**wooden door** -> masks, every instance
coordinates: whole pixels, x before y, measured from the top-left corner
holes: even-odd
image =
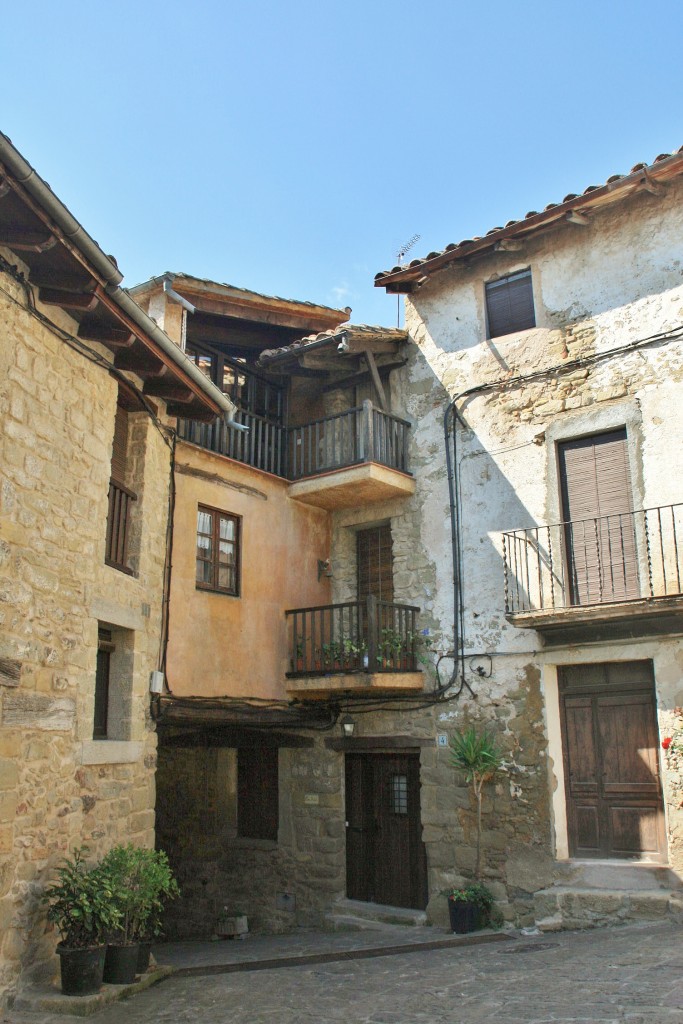
[[[595,858],[633,858],[659,862],[665,859],[665,835],[658,755],[658,735],[651,662],[632,662],[565,668],[561,670],[560,689],[570,855],[578,857]]]
[[[635,536],[632,512],[632,494],[629,473],[626,429],[561,443],[558,447],[559,469],[570,602],[575,605],[615,602],[633,599],[639,597]]]
[[[347,893],[349,898],[391,906],[424,909],[427,902],[426,867],[426,852],[421,837],[419,763],[419,754],[406,753],[386,754],[359,754],[346,755]]]
[[[382,601],[393,602],[394,595],[393,584],[393,551],[391,527],[389,523],[357,531],[357,586],[358,600],[362,600],[370,595]]]

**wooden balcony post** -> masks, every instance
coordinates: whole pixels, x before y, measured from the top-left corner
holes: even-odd
[[[378,609],[377,598],[373,595],[368,595],[366,601],[366,620],[368,652],[368,670],[370,673],[377,671],[378,637]]]
[[[359,453],[361,461],[372,461],[374,452],[373,419],[373,406],[371,400],[367,399],[363,401],[362,408],[361,450]]]

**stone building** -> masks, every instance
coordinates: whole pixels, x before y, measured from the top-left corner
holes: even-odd
[[[683,866],[680,778],[682,571],[679,416],[683,321],[680,244],[683,154],[671,155],[486,234],[377,276],[376,285],[406,296],[406,330],[352,325],[345,310],[273,297],[181,274],[166,274],[124,293],[119,272],[5,138],[0,136],[1,480],[0,515],[0,914],[3,990],[47,967],[54,946],[38,900],[50,868],[64,852],[84,842],[98,853],[122,838],[167,849],[183,889],[167,923],[172,937],[209,937],[226,907],[247,914],[253,929],[276,931],[374,913],[446,923],[445,889],[471,880],[475,861],[475,810],[468,789],[449,764],[452,731],[472,722],[495,732],[507,765],[484,802],[484,875],[506,920],[522,924],[592,924],[670,911]]]
[[[448,737],[470,721],[493,730],[506,755],[506,771],[485,799],[484,874],[506,919],[523,924],[593,923],[668,912],[681,867],[677,755],[661,752],[660,740],[675,730],[680,703],[680,521],[676,403],[680,371],[680,155],[673,155],[473,240],[381,275],[376,284],[407,295],[406,332],[334,322],[344,312],[274,299],[182,275],[166,275],[132,292],[235,402],[245,435],[179,426],[167,690],[159,699],[158,840],[171,854],[185,890],[168,928],[183,937],[211,935],[224,907],[248,913],[253,928],[275,930],[371,911],[369,903],[425,911],[432,922],[445,922],[444,889],[473,877],[475,821],[470,793],[449,765]]]
[[[407,414],[414,423],[416,495],[421,507],[417,547],[428,562],[429,610],[445,635],[453,619],[463,699],[437,715],[444,727],[463,716],[494,728],[509,757],[509,777],[494,790],[486,817],[487,873],[519,918],[525,910],[547,928],[666,912],[683,871],[680,753],[683,697],[682,501],[683,299],[681,237],[683,210],[683,149],[513,222],[376,276],[376,285],[406,295],[406,326],[416,347],[400,383]],[[455,844],[454,869],[468,869],[469,852]],[[432,860],[434,890],[451,880]],[[467,810],[457,816],[456,830],[467,829]]]
[[[76,846],[86,845],[94,856],[119,841],[154,844],[156,735],[149,711],[150,674],[160,668],[165,633],[167,520],[175,418],[180,414],[192,423],[232,414],[235,408],[119,287],[122,275],[5,136],[0,135],[0,723],[0,997],[5,999],[22,983],[55,970],[55,932],[47,927],[40,895],[53,867]]]

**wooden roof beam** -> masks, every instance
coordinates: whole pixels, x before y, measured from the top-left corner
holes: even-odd
[[[167,413],[170,417],[181,418],[189,418],[203,422],[213,422],[216,418],[216,414],[212,412],[196,401],[192,402],[184,403],[173,400],[169,400],[166,404],[166,409]]]
[[[117,350],[131,347],[136,342],[136,335],[124,328],[103,322],[90,322],[85,320],[79,325],[78,336],[83,339],[101,343],[110,348]]]
[[[185,404],[191,404],[194,398],[193,392],[175,377],[164,374],[145,381],[143,387],[143,394]]]
[[[27,228],[16,225],[0,225],[0,244],[14,250],[41,253],[47,251],[57,243],[57,237],[47,229],[42,228],[36,229]]]
[[[7,178],[2,178],[0,181],[0,199],[4,198],[8,194],[10,190],[10,186]]]
[[[499,252],[520,252],[523,248],[523,243],[520,239],[506,238],[508,239],[503,239],[496,243],[494,247],[494,251]]]
[[[143,376],[161,376],[166,370],[166,365],[141,343],[120,350],[115,354],[114,364],[117,369],[129,370]]]
[[[590,218],[586,214],[573,210],[572,210],[567,213],[565,218],[568,223],[580,226],[588,226],[591,222]]]
[[[93,292],[71,291],[45,287],[40,287],[39,292],[40,301],[46,304],[59,306],[63,309],[86,312],[94,310],[100,302],[97,294]]]

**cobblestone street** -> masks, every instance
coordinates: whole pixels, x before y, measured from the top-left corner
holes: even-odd
[[[628,1023],[633,1024],[676,1024],[683,1021],[683,952],[680,926],[665,922],[614,929],[515,937],[508,941],[458,948],[423,950],[365,959],[196,976],[176,976],[126,1002],[107,1007],[92,1018],[98,1024],[145,1024],[168,1021],[177,1024],[328,1024],[471,1024],[494,1021],[500,1024]],[[2,1020],[14,1024],[68,1024],[84,1018],[8,1011]],[[325,936],[320,937],[320,949],[325,949]]]

